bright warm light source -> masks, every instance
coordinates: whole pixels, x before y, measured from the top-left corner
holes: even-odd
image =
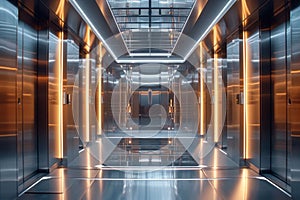
[[[200,47],[200,80],[199,78],[200,86],[200,134],[203,135],[205,134],[205,127],[204,122],[205,124],[204,115],[204,107],[205,99],[204,101],[205,96],[204,92],[204,73],[203,68],[204,70],[203,61],[203,48],[202,43],[201,41],[199,45]]]
[[[56,55],[56,60],[54,68],[57,88],[58,101],[57,104],[57,115],[56,113],[57,119],[57,128],[55,132],[56,134],[58,148],[56,153],[57,153],[56,157],[62,159],[64,156],[64,150],[63,152],[64,146],[63,142],[64,144],[63,136],[64,138],[63,127],[63,81],[64,59],[64,32],[62,31],[58,33],[58,41]],[[59,16],[60,20],[59,22],[62,27],[64,24],[64,22],[65,0],[60,0],[57,8],[55,12],[57,16]]]
[[[245,159],[249,158],[248,153],[249,153],[248,140],[248,116],[247,118],[248,112],[248,75],[247,71],[249,67],[248,65],[249,61],[249,57],[248,48],[249,48],[248,43],[248,33],[247,31],[243,31],[243,91],[244,97],[243,116],[243,143],[243,158]],[[245,0],[242,0],[242,18],[243,30],[245,27],[247,22],[246,20],[250,13],[249,9]]]
[[[102,55],[102,44],[101,42],[98,46],[99,57],[98,74],[99,79],[98,82],[98,135],[101,135],[102,133]]]
[[[89,140],[90,142],[90,126],[89,128],[90,123],[89,112],[90,114],[89,107],[89,102],[90,96],[89,98],[90,80],[90,53],[86,54],[84,70],[85,70],[85,80],[84,78],[85,84],[84,102],[84,106],[85,112],[84,110],[85,116],[85,133],[87,143]],[[87,26],[86,33],[84,40],[87,43],[86,48],[89,52],[90,48],[88,45],[90,45],[90,30],[89,26]]]
[[[58,33],[58,37],[56,49],[56,53],[55,57],[56,59],[54,63],[54,69],[53,67],[55,80],[55,85],[57,93],[57,100],[56,109],[54,115],[55,133],[55,144],[57,145],[55,149],[55,157],[62,159],[64,154],[63,149],[63,67],[64,69],[63,62],[63,53],[64,55],[63,48],[63,41],[64,35],[63,31]]]
[[[248,42],[248,32],[244,31],[243,32],[243,76],[244,98],[244,114],[244,126],[243,135],[244,133],[243,140],[243,155],[244,159],[250,158],[249,157],[249,147],[248,143],[249,139],[248,132],[248,127],[249,123],[248,116],[249,112],[248,107],[248,96],[249,86],[248,81],[249,83],[248,77],[248,73],[249,65],[248,67],[249,59],[250,59],[249,56],[248,47],[249,49]]]
[[[213,79],[214,81],[213,85],[214,89],[214,142],[218,142],[219,124],[219,113],[221,108],[219,106],[219,97],[220,99],[219,92],[219,76],[218,72],[219,68],[218,64],[218,54],[216,53],[214,53],[214,65],[213,63],[214,71]],[[214,40],[214,45],[216,45],[218,41],[218,32],[216,26],[215,26],[213,30]]]

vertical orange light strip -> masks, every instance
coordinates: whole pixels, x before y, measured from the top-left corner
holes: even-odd
[[[203,48],[202,43],[201,41],[199,45],[200,47],[200,81],[199,79],[200,83],[200,134],[203,135],[205,134],[204,125],[204,93],[204,74],[203,57]]]
[[[58,133],[59,145],[59,158],[63,158],[64,153],[63,150],[63,67],[64,69],[63,60],[64,51],[63,49],[64,35],[63,31],[62,31],[59,36],[59,59],[58,79],[58,107],[59,111],[58,116],[58,123],[59,129]]]
[[[245,31],[243,31],[243,76],[244,98],[244,117],[244,130],[243,145],[244,149],[243,151],[243,155],[244,159],[247,159],[248,157],[248,121],[247,123],[248,117],[247,118],[248,111],[248,88],[247,71],[248,67],[247,65],[248,61],[247,48],[247,43],[248,33]]]
[[[213,78],[214,82],[214,142],[218,142],[219,123],[219,108],[219,83],[218,78],[219,80],[218,73],[218,54],[216,53],[214,53],[214,80]],[[213,28],[214,42],[215,47],[218,41],[217,39],[218,35],[218,34],[216,26]]]
[[[59,158],[63,158],[64,157],[63,146],[63,98],[63,79],[64,61],[63,56],[64,58],[64,32],[62,31],[58,33],[59,42],[58,40],[57,62],[56,69],[57,78],[58,102],[57,125],[58,127],[56,132],[57,134],[58,153],[57,157]],[[60,19],[60,25],[62,29],[64,25],[64,12],[65,0],[60,0],[60,1],[55,13]]]
[[[99,81],[98,82],[98,135],[101,135],[102,133],[102,57],[102,44],[101,42],[98,46],[99,57],[98,74]]]
[[[90,124],[89,111],[89,97],[90,79],[90,54],[88,53],[86,54],[85,63],[85,101],[85,129],[86,141],[89,142],[90,140],[90,129],[89,122]],[[87,44],[88,45],[90,45],[90,28],[88,25],[87,27],[85,40]],[[90,51],[89,47],[90,46],[86,46],[88,52]]]
[[[243,90],[244,96],[243,119],[244,117],[243,126],[244,127],[243,134],[243,158],[245,159],[249,158],[249,154],[248,156],[249,151],[248,140],[249,142],[248,127],[248,116],[247,118],[248,112],[248,75],[247,71],[249,67],[248,66],[249,59],[248,50],[248,33],[245,29],[247,22],[247,18],[250,14],[249,8],[248,8],[246,0],[242,0],[242,14],[243,34]]]

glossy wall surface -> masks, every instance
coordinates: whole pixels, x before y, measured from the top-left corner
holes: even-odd
[[[291,125],[292,154],[291,158],[292,162],[291,171],[292,178],[291,182],[292,190],[292,196],[296,199],[300,199],[300,158],[299,154],[300,150],[300,125],[299,121],[300,105],[300,73],[300,6],[299,1],[293,1],[293,8],[291,11],[290,21],[291,29],[291,64],[290,79],[291,83],[290,94],[291,105],[289,107],[290,127]]]
[[[0,199],[11,199],[15,197],[17,193],[17,147],[16,143],[17,135],[17,128],[16,124],[17,108],[16,83],[17,67],[17,36],[18,14],[17,8],[5,0],[0,0],[0,98],[0,108],[1,112],[0,119],[0,159],[1,157],[0,166]]]
[[[72,99],[76,75],[78,71],[79,67],[79,47],[72,40],[68,40],[67,43],[67,76],[65,86],[65,95],[69,95],[65,97],[64,107],[65,111],[64,114],[64,118],[66,121],[66,134],[67,156],[68,162],[71,162],[77,155],[78,157],[79,141],[79,137],[73,116],[72,105]]]
[[[241,103],[240,88],[240,58],[239,60],[240,53],[240,49],[241,43],[239,39],[234,39],[228,44],[227,49],[227,112],[227,143],[227,152],[232,159],[237,163],[239,163],[241,158],[242,153],[240,148],[241,140],[241,136],[240,132],[241,130],[240,126],[241,120],[241,115],[240,110],[242,107]]]
[[[286,51],[287,47],[286,42],[287,34],[287,30],[284,13],[274,19],[274,26],[271,31],[271,95],[272,111],[271,128],[272,132],[271,137],[271,171],[284,181],[287,181],[287,169],[289,168],[288,163],[288,148],[287,115],[287,94],[288,90],[287,85],[287,72]]]
[[[38,138],[37,129],[37,50],[37,31],[28,25],[19,20],[18,31],[18,80],[17,84],[18,106],[18,155],[19,181],[23,182],[29,177],[33,175],[37,171],[38,167],[38,151],[37,136]]]
[[[60,100],[61,96],[59,94],[59,88],[63,86],[59,84],[59,79],[60,71],[60,57],[60,40],[55,34],[51,33],[49,35],[49,47],[48,80],[48,130],[49,152],[49,166],[51,166],[57,162],[61,155],[60,143],[59,136],[61,128],[62,119],[59,119],[60,107]]]
[[[247,158],[253,164],[257,167],[260,167],[260,62],[260,51],[259,47],[260,43],[259,34],[258,30],[256,28],[251,30],[247,30],[250,37],[246,38],[247,42],[246,59],[246,71],[244,79],[246,82],[245,107],[246,105],[246,128],[247,146],[246,150]]]

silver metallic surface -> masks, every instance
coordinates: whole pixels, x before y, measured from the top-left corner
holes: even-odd
[[[271,89],[272,108],[271,131],[272,131],[271,138],[271,171],[280,177],[281,179],[286,180],[287,178],[287,113],[287,75],[286,52],[286,22],[282,22],[279,24],[275,24],[275,26],[271,31],[271,76],[272,80]]]
[[[290,94],[290,101],[289,110],[291,131],[292,143],[292,158],[291,156],[292,164],[291,168],[292,178],[291,182],[292,190],[292,194],[295,199],[300,199],[300,159],[299,155],[300,149],[300,126],[299,122],[300,104],[299,102],[300,98],[300,67],[300,22],[300,6],[298,1],[294,1],[295,6],[291,12],[290,20],[291,30],[291,58],[290,79],[291,83]]]
[[[19,20],[18,33],[18,101],[18,147],[21,147],[18,152],[19,168],[19,181],[21,178],[23,183],[26,179],[30,176],[36,172],[38,168],[38,159],[37,154],[38,150],[37,143],[37,111],[36,107],[37,103],[37,44],[37,34],[35,30]]]
[[[161,199],[171,200],[176,199],[180,200],[183,199],[191,200],[198,199],[227,199],[231,200],[242,199],[291,199],[289,195],[275,187],[264,178],[248,168],[240,169],[228,163],[225,165],[228,159],[225,154],[221,153],[218,149],[214,149],[212,154],[208,155],[207,160],[203,160],[203,164],[209,165],[210,159],[214,168],[196,166],[194,167],[183,167],[169,166],[159,170],[145,172],[138,168],[122,166],[118,170],[103,166],[98,169],[92,167],[94,164],[91,157],[88,153],[82,152],[78,159],[70,169],[57,169],[48,176],[43,178],[18,199],[102,199],[106,200],[115,199],[117,200],[138,199],[152,200]],[[82,167],[90,161],[90,168]]]
[[[259,39],[259,33],[257,27],[253,30],[246,30],[249,32],[249,36],[247,39],[247,52],[248,58],[246,58],[247,65],[247,69],[246,78],[243,79],[247,81],[247,105],[244,104],[244,106],[247,106],[247,112],[246,121],[248,140],[248,149],[246,149],[248,156],[249,161],[257,167],[261,166],[260,165],[260,97],[260,67],[259,63],[260,59],[259,51],[260,53],[259,44],[260,40]]]
[[[241,122],[241,110],[242,108],[240,104],[241,97],[240,92],[241,94],[240,87],[240,59],[239,61],[241,41],[238,39],[233,39],[227,46],[227,125],[227,152],[232,159],[237,163],[239,163],[242,154],[240,146],[242,138],[240,133],[242,129],[240,128]]]
[[[72,161],[74,158],[78,156],[79,143],[79,139],[76,127],[74,122],[72,110],[72,98],[68,100],[66,105],[64,105],[64,117],[66,120],[66,140],[65,144],[67,148],[67,155],[68,162]],[[67,60],[66,75],[67,77],[66,82],[64,87],[65,89],[65,93],[68,95],[64,98],[72,97],[73,93],[73,89],[74,85],[75,77],[79,68],[79,47],[72,40],[68,40],[66,45],[67,49]]]
[[[49,43],[48,78],[48,133],[48,139],[49,149],[48,153],[49,157],[48,163],[49,161],[49,167],[56,163],[59,156],[59,152],[60,144],[58,143],[59,129],[58,113],[59,111],[59,94],[58,73],[59,67],[57,66],[63,67],[58,64],[60,62],[59,54],[57,53],[59,50],[59,39],[57,36],[50,32],[49,37]]]
[[[17,123],[16,125],[17,107],[16,82],[17,72],[17,36],[18,14],[17,8],[5,0],[0,0],[0,112],[1,110],[0,119],[0,199],[11,199],[15,197],[17,193]]]

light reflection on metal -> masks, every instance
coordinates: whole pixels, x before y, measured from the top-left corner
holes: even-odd
[[[200,80],[200,135],[204,135],[205,133],[205,128],[204,122],[205,124],[204,117],[204,105],[205,101],[204,100],[205,96],[204,92],[204,66],[203,59],[204,61],[203,55],[204,57],[203,50],[203,44],[201,41],[199,45],[200,51],[200,77],[199,82]]]
[[[102,44],[101,42],[98,46],[99,59],[98,68],[98,78],[99,76],[98,85],[98,135],[101,135],[102,133],[102,60],[103,56],[102,51]]]
[[[63,80],[64,60],[64,32],[62,31],[58,33],[58,39],[59,37],[57,49],[56,54],[58,55],[56,56],[57,60],[55,64],[55,69],[56,78],[56,82],[58,93],[58,101],[57,126],[57,130],[55,131],[57,140],[58,147],[58,151],[56,156],[59,158],[63,158],[64,157],[64,153],[63,151],[64,147],[63,142],[64,144],[63,137]],[[59,4],[56,11],[56,15],[60,17],[60,25],[63,26],[64,16],[64,10],[65,0],[60,0]]]
[[[213,82],[214,92],[213,101],[214,105],[214,142],[218,142],[218,138],[219,134],[218,135],[219,125],[219,114],[220,110],[219,103],[219,82],[218,67],[218,54],[216,53],[214,53],[214,65],[213,63],[214,73],[213,77],[214,83]],[[218,41],[218,33],[216,25],[213,30],[214,40],[214,45],[216,45]],[[216,49],[213,50],[216,51]]]
[[[200,37],[199,38],[197,42],[195,44],[186,55],[184,58],[184,60],[187,60],[189,57],[194,51],[197,47],[199,43],[203,40],[215,25],[227,12],[234,4],[237,1],[235,0],[229,0],[224,7],[218,14],[215,18]]]
[[[100,33],[95,27],[94,25],[89,18],[81,8],[76,0],[69,0],[69,1],[71,4],[77,11],[82,17],[89,26],[90,26],[94,33],[100,41],[101,41],[108,51],[112,56],[115,60],[117,60],[117,56],[115,54],[111,49],[110,47],[106,42]]]
[[[250,14],[250,13],[246,0],[242,0],[242,14],[243,34],[243,88],[244,100],[243,115],[244,120],[243,125],[243,158],[246,159],[248,158],[249,149],[248,144],[248,139],[249,141],[248,134],[248,116],[247,118],[248,110],[248,75],[247,71],[249,67],[248,65],[249,61],[248,48],[249,48],[248,41],[248,32],[244,30],[247,23],[247,19]]]
[[[88,53],[86,54],[84,70],[85,77],[84,82],[85,87],[84,100],[85,126],[85,134],[86,142],[90,141],[90,126],[89,128],[90,121],[89,114],[90,116],[89,105],[89,99],[90,79],[90,54]],[[90,48],[90,29],[88,25],[86,31],[86,32],[84,40],[86,43],[85,49],[89,52]]]
[[[63,67],[64,69],[63,60],[64,51],[63,48],[63,41],[64,35],[63,31],[58,33],[58,37],[59,39],[57,45],[56,57],[57,59],[54,65],[55,83],[57,91],[57,99],[58,97],[57,103],[57,107],[56,120],[57,120],[56,124],[57,124],[55,132],[56,136],[54,137],[56,138],[57,150],[55,153],[57,158],[63,158],[64,153],[63,150]]]

